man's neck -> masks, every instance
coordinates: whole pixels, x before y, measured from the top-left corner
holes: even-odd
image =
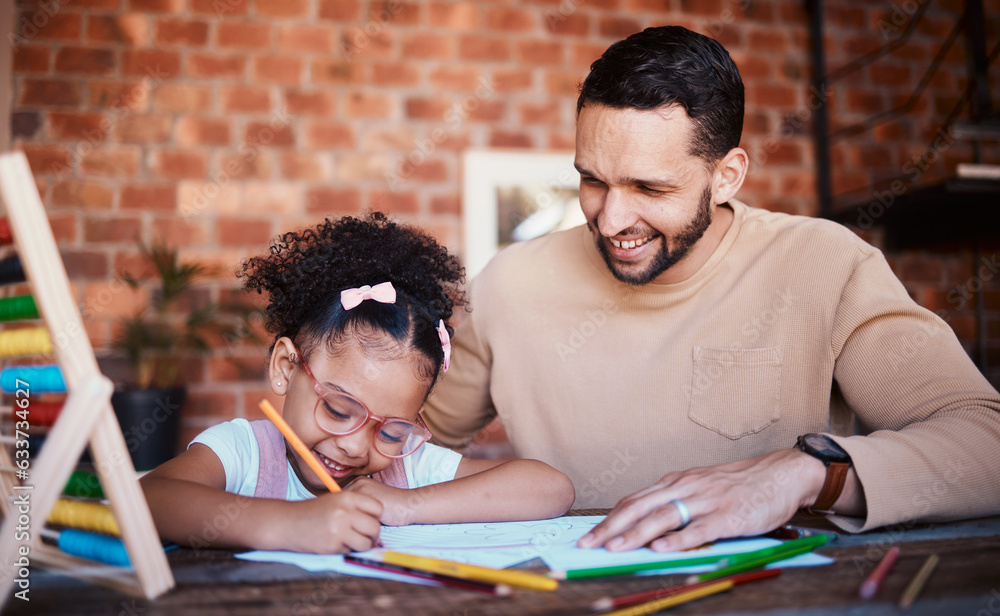
[[[727,204],[721,204],[714,207],[712,222],[704,234],[691,249],[685,257],[654,280],[652,284],[674,284],[686,281],[701,269],[716,251],[732,224],[735,217],[734,210]]]

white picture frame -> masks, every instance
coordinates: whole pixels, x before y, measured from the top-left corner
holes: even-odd
[[[574,166],[574,151],[544,152],[525,150],[471,149],[463,153],[462,199],[465,267],[468,281],[478,274],[500,248],[501,195],[504,189],[520,190],[528,199],[537,216],[528,216],[537,221],[536,230],[547,228],[555,219],[557,205],[564,214],[563,218],[547,232],[575,226],[585,222],[579,207],[578,194],[580,177]],[[530,224],[526,218],[522,221]]]

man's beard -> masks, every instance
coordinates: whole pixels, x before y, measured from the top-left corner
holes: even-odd
[[[667,238],[661,235],[659,239],[660,249],[647,269],[636,273],[629,273],[619,270],[600,234],[594,233],[597,247],[612,275],[621,282],[633,285],[644,285],[652,281],[668,269],[684,258],[709,227],[712,221],[711,196],[710,188],[706,185],[701,198],[696,216],[673,240],[674,248],[670,250],[667,245]],[[593,233],[597,224],[587,224]]]

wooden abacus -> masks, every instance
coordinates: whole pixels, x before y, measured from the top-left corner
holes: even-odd
[[[19,466],[22,433],[0,436],[2,442],[15,445],[15,460],[0,446],[0,510],[4,516],[0,536],[0,607],[13,596],[15,582],[22,588],[20,560],[27,546],[30,566],[41,565],[87,581],[103,584],[130,594],[152,598],[174,587],[174,581],[111,403],[112,384],[99,369],[77,305],[70,293],[69,281],[26,158],[19,152],[0,155],[0,195],[16,257],[0,261],[0,280],[15,280],[19,261],[44,327],[0,333],[0,357],[20,355],[55,356],[56,366],[18,366],[0,372],[0,388],[12,393],[14,427],[24,416],[30,425],[34,414],[32,398],[45,391],[65,391],[67,395],[55,421],[51,407],[41,412],[51,424],[40,453],[23,468]],[[119,551],[90,542],[89,549],[67,549],[71,553],[96,555],[103,563],[71,555],[41,540],[52,531],[43,528],[87,444],[100,484],[121,536],[130,566],[106,564],[123,562]],[[19,307],[11,306],[3,313],[29,319],[35,312],[24,307],[28,300],[18,298]],[[59,537],[59,545],[86,545],[90,540],[64,531]],[[27,471],[27,477],[15,478],[17,471]],[[27,535],[20,529],[27,515]],[[0,227],[0,242],[6,233]]]

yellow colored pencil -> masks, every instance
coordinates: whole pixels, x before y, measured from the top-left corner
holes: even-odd
[[[506,569],[497,569],[385,550],[377,557],[384,563],[474,581],[506,585],[530,589],[551,591],[558,587],[558,581],[539,574],[529,572]]]
[[[734,585],[733,580],[729,579],[710,584],[703,587],[680,593],[667,597],[628,607],[608,613],[604,616],[640,616],[660,611],[672,607],[731,589]]]
[[[933,571],[939,562],[939,558],[937,554],[931,554],[905,589],[899,601],[898,607],[902,610],[907,610],[911,607]]]
[[[261,399],[258,404],[260,409],[285,437],[293,448],[320,479],[331,493],[339,492],[340,488],[316,457],[306,446],[282,417],[266,399]]]

